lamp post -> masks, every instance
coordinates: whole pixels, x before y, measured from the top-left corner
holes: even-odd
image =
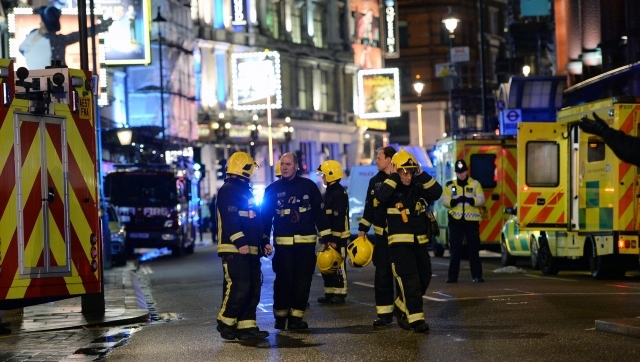
[[[161,116],[162,138],[161,155],[164,155],[164,150],[166,138],[165,135],[166,130],[165,129],[164,89],[163,73],[162,46],[163,39],[162,38],[162,34],[160,29],[161,23],[165,23],[167,20],[161,15],[160,11],[161,7],[158,6],[157,16],[153,20],[157,27],[158,32],[159,54],[160,85],[159,89],[160,89]]]
[[[421,98],[421,94],[424,88],[424,83],[419,80],[421,76],[417,75],[416,77],[417,81],[412,85],[417,94],[418,98],[417,108],[418,126],[418,139],[419,137],[418,143],[421,149],[423,146],[423,142],[422,119],[422,111]]]
[[[442,20],[446,28],[449,32],[449,53],[447,57],[448,60],[452,65],[454,76],[457,77],[457,70],[451,56],[451,52],[454,44],[454,40],[455,36],[454,32],[460,20],[454,17],[451,10],[451,7],[449,7],[448,17]],[[457,79],[451,81],[451,88],[449,92],[449,115],[450,119],[449,128],[449,132],[453,134],[454,128],[454,117],[452,103],[452,89],[456,88],[457,83]]]

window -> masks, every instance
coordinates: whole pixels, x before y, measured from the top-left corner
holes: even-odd
[[[291,24],[292,28],[291,33],[292,40],[294,43],[301,44],[302,40],[301,35],[301,28],[302,24],[301,23],[302,9],[295,6],[293,6],[291,10]]]
[[[308,109],[311,107],[312,103],[308,96],[312,93],[310,85],[310,69],[302,68],[298,68],[298,105],[299,109]]]
[[[499,14],[499,9],[491,7],[488,9],[489,25],[489,32],[493,35],[500,35],[499,31],[500,27]]]
[[[555,187],[559,185],[559,145],[555,142],[546,142],[537,141],[533,142],[528,142],[526,146],[526,185],[534,187]]]
[[[325,47],[323,40],[324,32],[325,34],[324,27],[324,18],[323,14],[324,12],[324,8],[316,4],[314,8],[313,17],[313,27],[314,31],[313,40],[315,46],[319,48]]]
[[[405,21],[399,21],[398,24],[398,32],[397,41],[399,41],[399,45],[400,49],[408,48],[409,46],[409,40],[408,23]]]
[[[330,111],[328,112],[334,111],[334,107],[332,99],[332,94],[333,84],[331,76],[329,71],[321,71],[320,76],[321,74],[321,101],[320,110],[325,112]]]
[[[496,154],[476,154],[470,156],[470,176],[479,182],[483,189],[488,189],[495,188],[497,184]]]
[[[280,4],[281,4],[280,0],[269,0],[267,4],[268,7],[266,17],[266,22],[269,29],[275,39],[280,39],[279,24]]]
[[[605,144],[603,140],[598,137],[588,137],[588,143],[587,158],[589,163],[594,162],[603,161],[605,158]]]

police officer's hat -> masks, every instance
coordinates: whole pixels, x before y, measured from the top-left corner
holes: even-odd
[[[466,162],[462,159],[458,159],[455,164],[455,172],[457,173],[461,173],[467,171],[468,169]]]

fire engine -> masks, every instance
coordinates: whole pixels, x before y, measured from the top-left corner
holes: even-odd
[[[485,194],[486,204],[479,207],[482,217],[480,228],[481,248],[487,250],[498,251],[500,247],[501,227],[509,216],[503,212],[506,207],[514,207],[516,200],[516,140],[514,135],[497,136],[491,133],[477,133],[456,135],[437,141],[434,153],[436,160],[436,179],[442,186],[455,177],[454,164],[457,159],[464,159],[469,167],[469,176],[480,183]],[[449,243],[448,220],[448,209],[442,205],[442,201],[438,200],[432,207],[441,230],[434,246],[434,252],[436,256],[442,256]]]
[[[90,72],[55,65],[47,69],[29,71],[23,67],[14,72],[13,61],[0,59],[0,85],[2,96],[0,103],[0,309],[13,309],[76,296],[97,295],[102,289],[101,236],[98,212],[98,198],[95,124],[93,114],[93,84]]]
[[[622,277],[628,269],[637,268],[640,251],[638,232],[639,223],[638,182],[638,169],[627,163],[620,161],[599,137],[583,133],[578,126],[578,121],[584,116],[592,117],[593,111],[613,128],[637,136],[640,119],[640,102],[631,96],[605,99],[565,108],[559,111],[556,122],[523,122],[518,125],[518,222],[521,230],[539,231],[539,237],[533,239],[530,252],[537,255],[541,271],[545,274],[557,274],[566,260],[577,260],[588,263],[593,278]]]
[[[136,248],[169,248],[173,255],[190,254],[194,251],[196,232],[198,224],[198,206],[199,200],[197,196],[198,179],[190,168],[180,168],[166,164],[135,164],[131,165],[117,165],[116,170],[106,175],[104,192],[107,200],[115,209],[126,229],[125,250],[130,256]]]

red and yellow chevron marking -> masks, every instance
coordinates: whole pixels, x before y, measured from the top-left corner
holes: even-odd
[[[634,203],[635,197],[637,193],[637,185],[636,187],[637,176],[636,167],[624,162],[619,161],[618,166],[618,180],[620,185],[632,185],[622,192],[622,189],[618,189],[618,207],[614,209],[614,229],[629,231],[638,230],[638,210],[636,210],[638,203]],[[633,134],[640,117],[640,105],[635,105],[633,108],[616,105],[616,114],[619,120],[619,129],[628,134]]]
[[[551,224],[566,223],[566,216],[563,207],[556,207],[566,202],[564,192],[555,192],[548,196],[539,192],[530,192],[525,198],[523,204],[518,206],[518,213],[523,224],[527,225],[531,223],[547,223]],[[543,195],[547,201],[544,206],[537,206],[537,199]]]
[[[14,116],[15,110],[28,110],[28,101],[13,99],[10,108],[0,106],[0,225],[0,301],[31,298],[61,297],[101,292],[101,269],[93,270],[91,263],[96,260],[100,266],[101,243],[98,218],[96,173],[97,169],[95,132],[92,112],[89,119],[82,119],[65,104],[53,104],[55,116],[64,117],[64,121],[54,117]],[[46,203],[42,201],[44,187],[52,189],[56,197],[54,202]],[[69,70],[68,80],[72,77],[90,77],[90,73],[77,70]],[[90,239],[92,234],[98,236],[98,242],[93,246]],[[98,256],[92,258],[92,247],[97,248]],[[90,94],[81,96],[92,101]],[[47,271],[56,273],[47,276]],[[48,249],[45,241],[48,236]],[[22,231],[22,246],[20,235]]]

